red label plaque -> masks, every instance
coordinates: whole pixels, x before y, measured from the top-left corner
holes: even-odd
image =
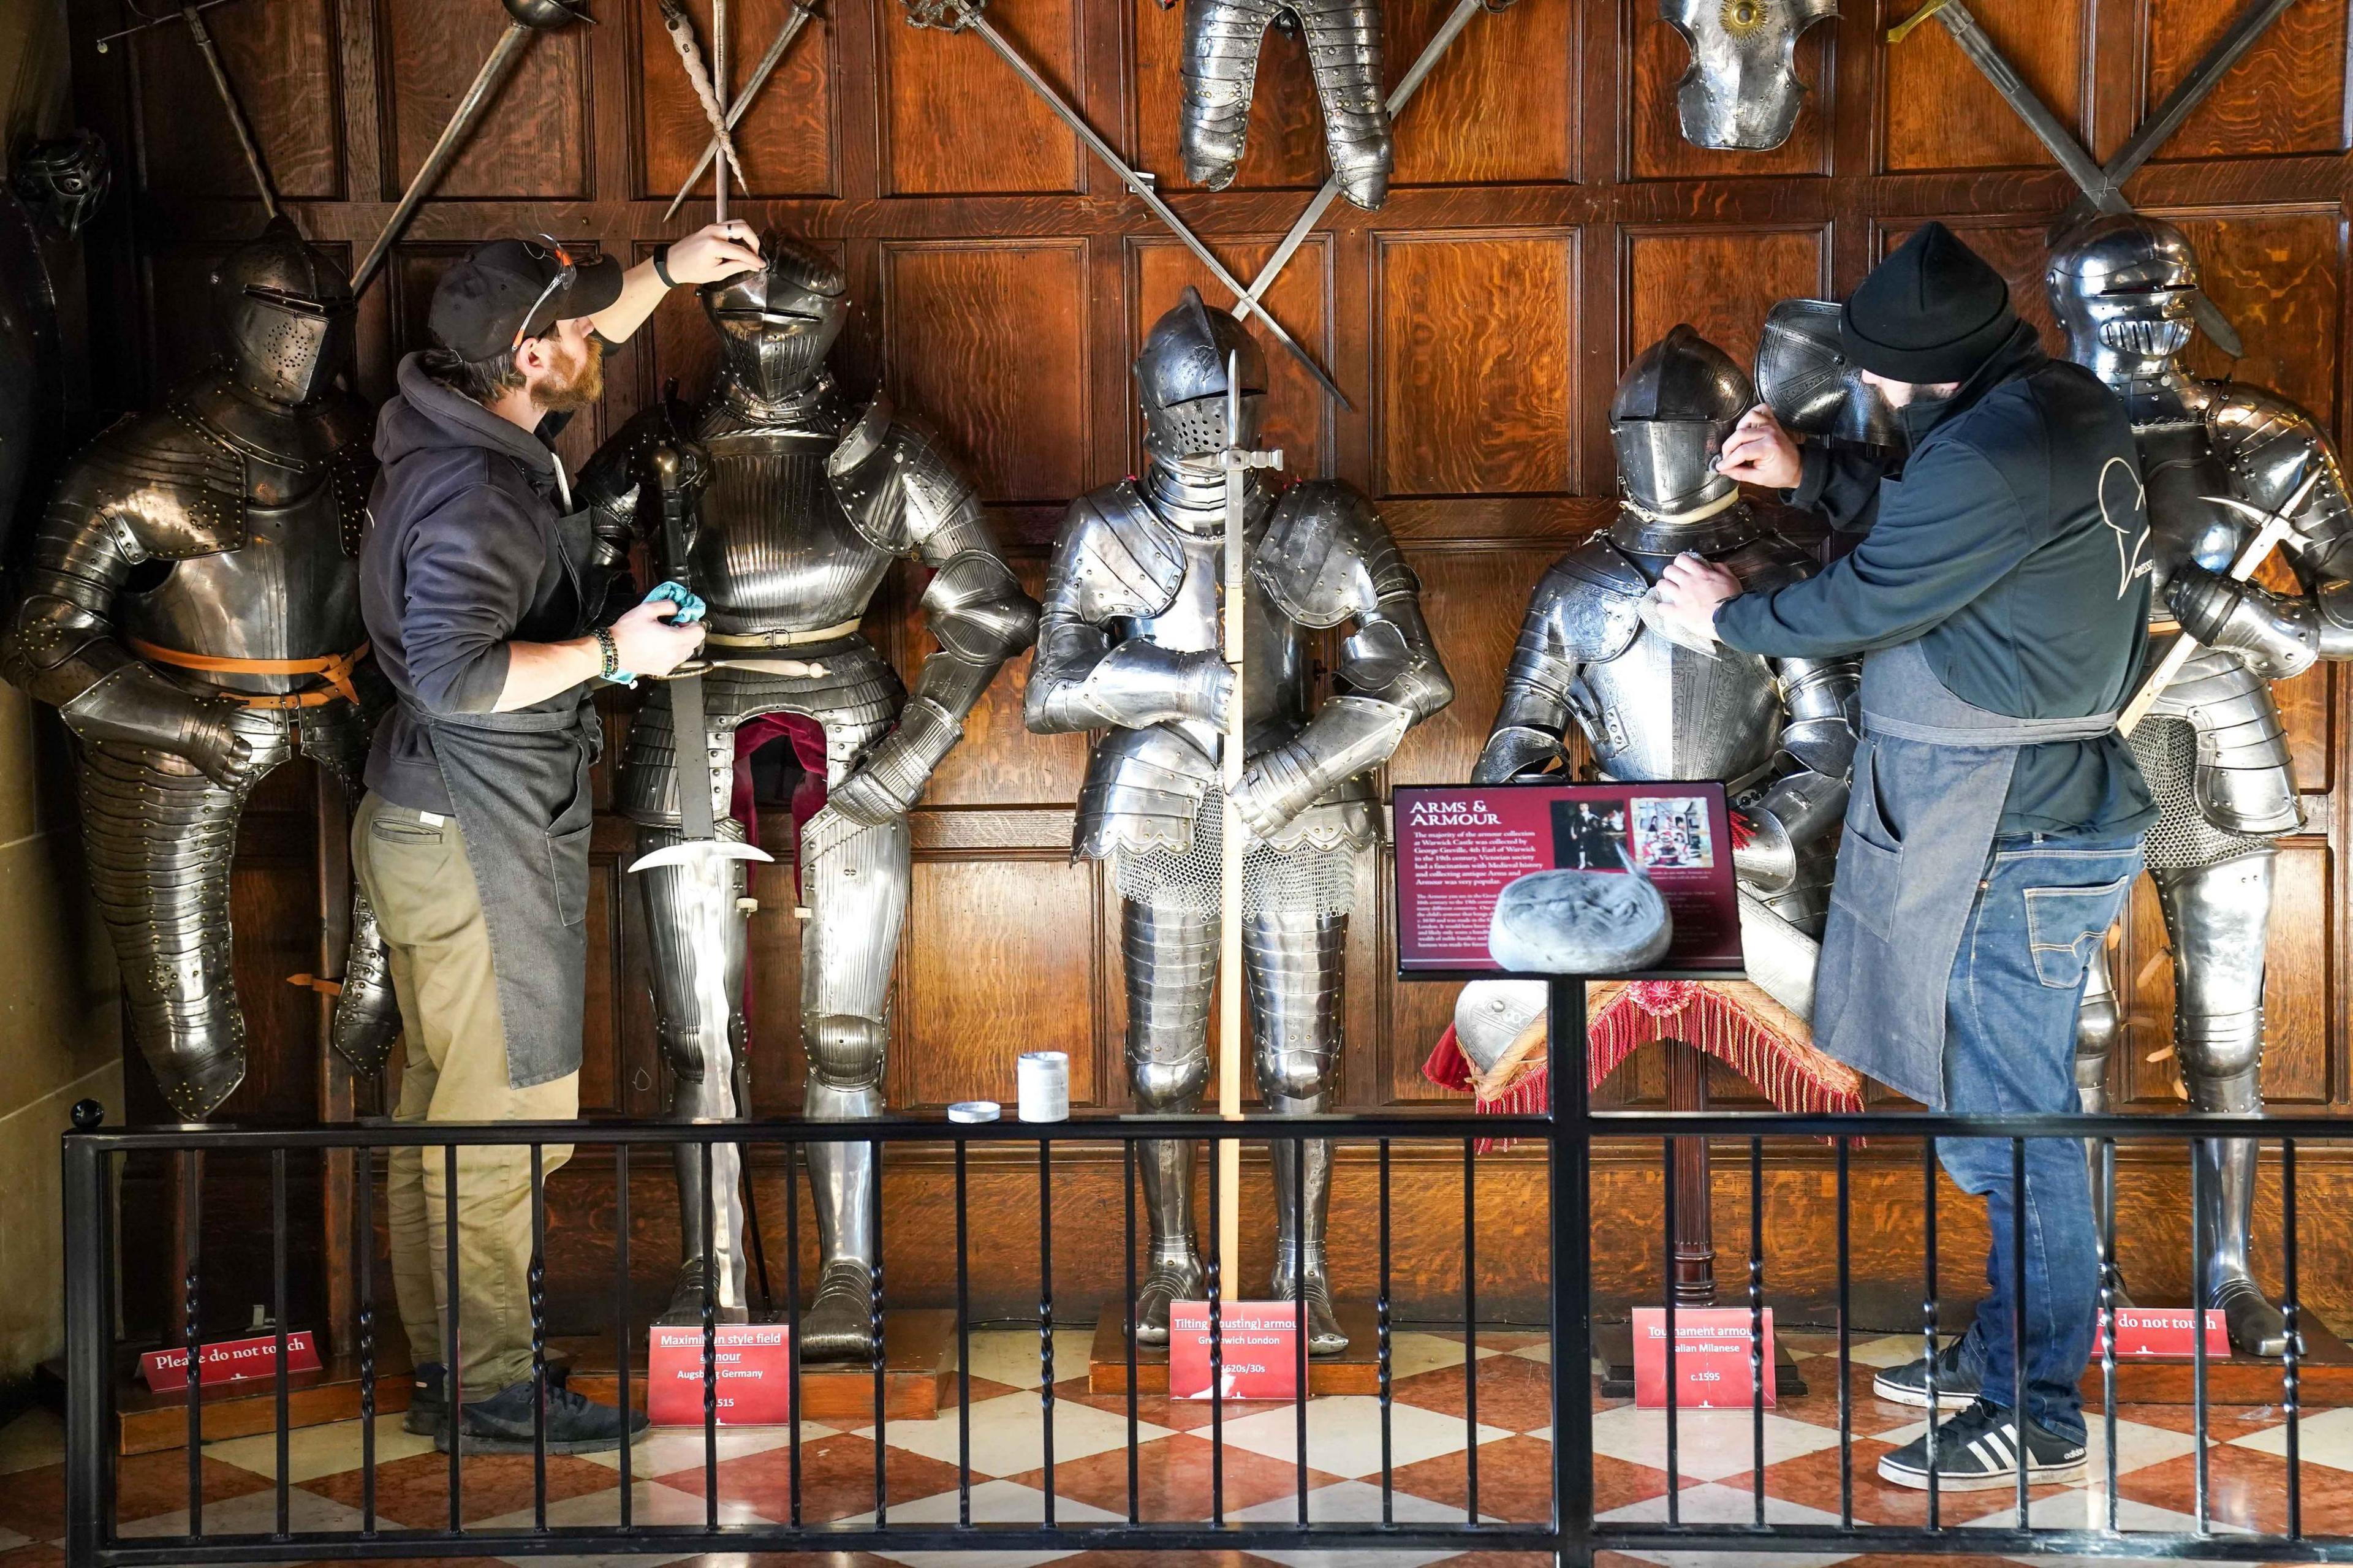
[[[1675,1314],[1675,1371],[1678,1407],[1754,1407],[1755,1393],[1750,1364],[1751,1314],[1747,1308],[1679,1308]],[[1663,1407],[1666,1402],[1667,1363],[1665,1313],[1662,1308],[1636,1308],[1633,1312],[1636,1405],[1644,1407]],[[1763,1404],[1769,1408],[1777,1405],[1773,1314],[1770,1308],[1762,1311]]]
[[[1220,1367],[1223,1396],[1229,1400],[1293,1400],[1297,1394],[1296,1303],[1285,1301],[1238,1301],[1219,1304]],[[1209,1315],[1208,1302],[1178,1301],[1170,1308],[1170,1397],[1179,1399],[1211,1399]]]
[[[273,1376],[277,1370],[277,1336],[273,1334],[201,1344],[201,1384],[206,1385]],[[142,1377],[152,1390],[185,1389],[188,1352],[183,1346],[145,1352],[142,1358]],[[298,1331],[287,1334],[287,1370],[290,1373],[318,1371],[322,1364],[311,1331]]]
[[[722,1426],[776,1426],[789,1421],[790,1368],[787,1329],[782,1325],[718,1325],[713,1331],[717,1424]],[[700,1327],[655,1327],[651,1329],[647,1409],[653,1426],[701,1427],[704,1419],[703,1332]]]
[[[2197,1350],[2193,1340],[2195,1314],[2191,1308],[2116,1308],[2116,1354],[2118,1359],[2194,1359]],[[2222,1311],[2211,1308],[2205,1313],[2206,1352],[2214,1359],[2227,1358],[2231,1352]]]

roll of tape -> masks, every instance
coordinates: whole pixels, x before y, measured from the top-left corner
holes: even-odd
[[[1017,1062],[1018,1115],[1023,1121],[1060,1121],[1068,1119],[1070,1074],[1068,1054],[1057,1051],[1024,1052]]]

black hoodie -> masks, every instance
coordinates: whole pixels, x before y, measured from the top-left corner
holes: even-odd
[[[360,569],[362,608],[375,658],[399,698],[376,734],[365,774],[368,785],[399,806],[447,814],[452,810],[421,715],[491,711],[508,676],[510,640],[557,641],[586,635],[590,624],[586,539],[567,545],[560,531],[558,461],[544,441],[428,377],[412,353],[398,366],[398,394],[380,410],[373,447],[381,466],[371,495]],[[565,708],[578,700],[568,692],[534,706]]]

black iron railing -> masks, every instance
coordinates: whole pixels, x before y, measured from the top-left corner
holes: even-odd
[[[1134,1550],[1545,1552],[1578,1565],[1603,1551],[2015,1555],[2353,1562],[2353,1537],[2306,1534],[2300,1496],[2296,1143],[2353,1137],[2353,1118],[1845,1115],[1594,1111],[1580,1070],[1556,1068],[1550,1117],[1409,1114],[1225,1120],[1208,1116],[1082,1119],[1051,1125],[890,1120],[869,1123],[366,1125],[283,1131],[237,1129],[77,1130],[64,1141],[68,1342],[68,1560],[73,1568],[491,1554]],[[614,1314],[621,1405],[629,1405],[629,1152],[643,1145],[702,1147],[706,1172],[716,1142],[799,1147],[844,1142],[953,1149],[958,1384],[957,1521],[953,1524],[892,1522],[886,1489],[885,1283],[872,1279],[874,1501],[870,1521],[815,1522],[803,1519],[797,1158],[786,1159],[786,1322],[790,1352],[789,1517],[776,1523],[722,1522],[714,1312],[706,1295],[703,1315],[703,1521],[691,1525],[634,1520],[629,1449],[620,1449],[616,1525],[550,1525],[543,1421],[534,1450],[532,1528],[492,1530],[464,1524],[465,1467],[452,1444],[446,1528],[388,1527],[376,1512],[374,1346],[378,1312],[371,1244],[357,1249],[362,1483],[359,1529],[298,1531],[291,1527],[285,1343],[288,1153],[296,1151],[440,1149],[448,1179],[447,1300],[458,1302],[458,1149],[524,1145],[533,1152],[533,1381],[546,1389],[543,1145],[616,1147],[616,1235]],[[2250,1137],[2280,1146],[2289,1352],[2279,1371],[2287,1462],[2285,1531],[2253,1533],[2211,1519],[2207,1480],[2207,1367],[2203,1332],[2195,1334],[2195,1529],[2163,1532],[2118,1529],[2113,1268],[2103,1283],[2101,1342],[2106,1435],[2105,1529],[2033,1529],[2021,1473],[2017,1525],[1949,1524],[1932,1483],[1922,1525],[1882,1525],[1856,1519],[1852,1479],[1850,1159],[1857,1139],[1922,1140],[1925,1234],[1922,1350],[1936,1350],[1936,1142],[1948,1137],[2010,1139],[2016,1182],[2030,1136],[2092,1139],[2111,1169],[2116,1142]],[[1137,1142],[1237,1139],[1270,1143],[1273,1159],[1303,1160],[1305,1140],[1334,1139],[1377,1147],[1377,1376],[1381,1463],[1377,1521],[1312,1519],[1307,1399],[1296,1399],[1297,1515],[1282,1522],[1229,1518],[1223,1467],[1222,1279],[1209,1258],[1212,1468],[1208,1518],[1175,1522],[1142,1517],[1134,1321]],[[188,1525],[184,1536],[121,1535],[115,1525],[115,1179],[122,1156],[237,1151],[269,1156],[278,1333],[275,1529],[230,1534],[205,1530],[196,1303],[197,1182],[185,1182]],[[1667,1163],[1663,1296],[1668,1388],[1675,1387],[1673,1152],[1677,1138],[1747,1142],[1750,1207],[1745,1291],[1749,1312],[1753,1518],[1731,1523],[1683,1521],[1679,1412],[1664,1407],[1666,1489],[1662,1521],[1596,1520],[1593,1502],[1592,1154],[1597,1141],[1656,1140]],[[1835,1150],[1840,1512],[1832,1522],[1768,1521],[1764,1386],[1764,1139],[1827,1139]],[[1552,1510],[1544,1523],[1482,1520],[1478,1507],[1477,1184],[1469,1176],[1476,1140],[1522,1140],[1548,1148]],[[1055,1517],[1052,1165],[1057,1146],[1122,1144],[1128,1355],[1126,1517],[1103,1522]],[[1461,1144],[1466,1497],[1461,1521],[1398,1520],[1393,1504],[1391,1144]],[[1038,1154],[1042,1517],[1032,1523],[973,1520],[967,1156],[975,1145],[1035,1145]],[[1583,1042],[1584,987],[1558,983],[1552,996],[1555,1039]],[[360,1182],[358,1231],[372,1237],[371,1183]],[[2103,1259],[2114,1258],[2113,1215],[2102,1218]],[[1217,1162],[1208,1161],[1209,1212],[1218,1211]],[[1299,1387],[1308,1390],[1304,1332],[1299,1334]],[[458,1365],[454,1309],[445,1363]]]

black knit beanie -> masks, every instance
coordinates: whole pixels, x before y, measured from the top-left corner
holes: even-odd
[[[1845,302],[1841,318],[1841,344],[1847,357],[1862,368],[1887,379],[1919,384],[1965,381],[2008,341],[2017,321],[2005,279],[1940,222],[1929,221],[1917,228],[1866,277]]]

